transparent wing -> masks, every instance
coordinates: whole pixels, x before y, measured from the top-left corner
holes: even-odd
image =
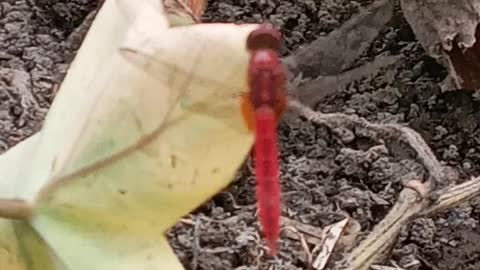
[[[149,32],[144,30],[154,24],[160,10],[153,7],[144,11],[152,15],[137,16],[132,23],[124,43],[119,49],[120,55],[130,63],[143,71],[158,82],[158,90],[169,89],[175,94],[170,98],[178,100],[178,109],[183,113],[177,114],[180,118],[173,118],[167,121],[167,125],[183,126],[196,136],[206,138],[226,147],[232,149],[232,145],[238,144],[238,139],[246,136],[250,141],[250,135],[240,135],[250,132],[245,125],[240,108],[240,96],[247,92],[247,70],[249,59],[249,54],[246,49],[246,37],[259,25],[209,24],[198,24],[185,26],[167,27]],[[173,181],[163,180],[162,185],[166,187],[190,186],[199,181],[196,170],[192,170],[192,177],[178,177]],[[200,145],[190,146],[185,151],[191,153],[197,148],[202,150],[194,151],[200,154],[199,159],[206,159],[201,157],[212,152],[212,148],[203,140]],[[179,170],[178,164],[187,163],[186,158],[179,154],[175,154],[168,158],[175,171]],[[164,26],[159,22],[159,28]],[[198,140],[188,139],[192,142]],[[199,167],[211,167],[207,165]],[[163,149],[170,147],[166,145]]]
[[[114,3],[117,7],[119,12],[125,16],[126,20],[133,24],[139,17],[146,17],[150,20],[155,20],[155,23],[151,23],[151,27],[156,29],[158,31],[159,28],[169,28],[169,22],[163,4],[163,0],[143,0],[139,1],[133,0],[114,0]],[[148,28],[141,30],[137,27],[136,31],[148,33]]]
[[[126,41],[119,52],[127,61],[143,70],[162,84],[180,95],[180,104],[183,110],[199,113],[227,121],[235,114],[240,114],[240,96],[247,92],[246,75],[249,55],[246,49],[246,39],[249,33],[257,27],[257,25],[209,24],[199,24],[184,26],[166,27],[164,31],[153,31],[149,33],[142,29],[146,29],[145,25],[155,20],[145,19],[150,16],[137,17],[133,23],[129,34],[131,38]],[[153,7],[145,12],[153,12],[158,16],[161,9]],[[116,0],[121,2],[130,0]]]

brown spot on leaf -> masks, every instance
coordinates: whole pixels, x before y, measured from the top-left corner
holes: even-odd
[[[171,166],[172,168],[176,168],[177,163],[177,159],[175,155],[171,155]]]
[[[191,182],[191,184],[194,184],[196,181],[198,177],[199,171],[198,173],[198,169],[195,169],[193,175]]]
[[[54,157],[51,163],[51,168],[50,170],[52,173],[55,169],[57,160],[57,157]]]

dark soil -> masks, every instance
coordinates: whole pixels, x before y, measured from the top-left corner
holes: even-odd
[[[357,61],[356,67],[381,55],[398,55],[400,60],[392,66],[350,84],[342,90],[325,98],[316,109],[326,112],[341,112],[354,113],[374,122],[393,122],[406,123],[422,135],[440,160],[456,169],[463,180],[480,173],[480,103],[473,98],[471,92],[463,91],[441,93],[439,84],[447,75],[447,71],[426,55],[397,7],[395,15],[364,55]],[[282,156],[283,216],[307,224],[320,228],[341,220],[346,213],[360,223],[362,231],[368,232],[381,220],[395,202],[403,180],[423,176],[424,171],[411,152],[398,143],[386,148],[359,137],[346,141],[333,135],[330,130],[301,119],[281,123],[280,134]],[[97,4],[97,0],[1,0],[0,5],[0,151],[4,151],[38,130],[54,95],[54,85],[59,82],[80,43],[83,33],[77,29]],[[305,252],[300,241],[282,235],[280,255],[275,260],[267,255],[256,217],[256,203],[251,159],[249,159],[232,186],[199,209],[190,217],[194,224],[180,223],[169,232],[172,245],[187,269],[307,269]],[[389,259],[383,263],[389,266],[393,262],[406,269],[438,270],[457,269],[480,269],[480,200],[475,199],[470,202],[432,217],[414,220],[401,234]],[[205,17],[205,21],[258,22],[267,20],[281,26],[286,38],[284,55],[288,55],[298,47],[330,32],[340,26],[372,1],[334,0],[330,1],[308,0],[302,1],[238,0],[210,1]]]

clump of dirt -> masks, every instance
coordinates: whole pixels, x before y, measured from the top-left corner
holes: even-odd
[[[281,123],[279,134],[282,157],[283,217],[320,228],[338,221],[349,215],[360,224],[362,231],[368,231],[383,218],[395,202],[404,180],[419,179],[425,175],[425,169],[415,159],[414,154],[399,143],[390,143],[388,148],[356,135],[352,130],[344,130],[352,136],[337,137],[325,127],[299,118]],[[439,85],[447,75],[447,71],[426,55],[397,7],[393,18],[367,51],[351,68],[361,65],[381,55],[397,55],[399,59],[393,66],[377,71],[329,96],[316,105],[316,109],[325,112],[343,112],[358,115],[374,122],[407,124],[421,134],[434,151],[438,158],[455,169],[462,178],[480,173],[480,154],[479,103],[470,92],[462,91],[441,93]],[[0,151],[4,151],[38,130],[54,94],[54,84],[60,80],[80,43],[84,32],[78,29],[97,4],[96,0],[59,1],[43,0],[5,0],[0,3],[0,142]],[[253,165],[250,157],[239,172],[233,185],[196,211],[188,220],[181,222],[169,232],[171,244],[187,269],[268,269],[273,266],[277,269],[306,269],[308,261],[306,252],[300,241],[282,235],[279,258],[268,257],[256,216],[255,181],[252,170]],[[480,200],[475,199],[470,202],[432,217],[415,219],[401,234],[390,258],[405,269],[479,269],[480,231],[478,224],[480,217]],[[210,1],[204,21],[251,22],[269,21],[282,28],[286,38],[284,55],[288,55],[300,46],[333,31],[373,1],[349,1],[345,0],[325,1],[263,1],[251,0],[227,1]]]
[[[331,1],[316,1],[312,0],[300,1],[262,1],[248,0],[236,1],[228,0],[226,1],[209,1],[203,20],[207,22],[255,23],[267,21],[281,28],[284,34],[286,53],[290,52],[303,44],[310,42],[328,33],[337,28],[363,7],[367,6],[373,2],[372,0],[358,1],[341,0]]]
[[[71,38],[72,31],[80,25],[89,11],[94,7],[96,1],[61,1],[5,0],[0,2],[0,142],[0,153],[39,130],[45,115],[53,99],[55,86],[66,71],[67,67],[79,46],[81,40]],[[65,8],[67,4],[71,9]]]

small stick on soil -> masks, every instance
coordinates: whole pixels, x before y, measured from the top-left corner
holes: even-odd
[[[480,195],[480,177],[476,177],[464,183],[450,187],[445,188],[441,190],[435,192],[435,195],[438,195],[438,199],[437,199],[428,207],[420,212],[418,215],[425,216],[431,215],[441,211],[452,208],[460,204]]]
[[[294,220],[287,217],[282,217],[282,226],[285,228],[295,228],[296,232],[302,234],[306,241],[310,244],[317,245],[322,243],[324,241],[322,240],[323,230],[320,228],[318,228],[308,224],[304,224],[299,222],[299,221]],[[293,238],[298,240],[298,234],[291,235],[291,234],[286,231],[285,233],[287,237]]]
[[[480,177],[474,178],[462,184],[435,191],[436,184],[445,182],[444,168],[439,162],[429,147],[418,133],[407,127],[394,124],[375,124],[357,116],[338,113],[327,114],[316,112],[296,101],[291,101],[289,105],[301,115],[318,124],[325,125],[335,133],[340,128],[354,129],[356,133],[360,133],[370,138],[380,141],[386,137],[406,142],[410,147],[416,151],[417,156],[429,173],[429,179],[425,182],[420,184],[417,180],[411,179],[416,182],[407,186],[400,192],[397,202],[386,216],[360,244],[341,261],[336,263],[335,269],[366,270],[374,263],[382,259],[389,251],[401,230],[411,219],[423,215],[429,215],[453,207],[474,197],[480,195]],[[337,136],[343,136],[339,132]]]
[[[197,220],[194,225],[194,243],[193,252],[192,265],[192,269],[195,270],[198,268],[198,255],[200,250],[201,250],[199,238],[200,238],[200,220]]]
[[[305,77],[313,77],[338,74],[353,64],[362,53],[367,50],[371,43],[391,18],[393,13],[393,6],[390,0],[378,0],[346,22],[338,29],[331,32],[328,36],[320,37],[306,46],[301,47],[290,56],[284,59],[284,63],[288,66],[289,71],[295,76],[301,71]]]
[[[242,207],[238,205],[234,197],[230,192],[226,191],[222,192],[222,194],[224,194],[228,196],[232,203],[232,207],[235,209],[241,209]]]
[[[299,231],[295,228],[291,226],[288,226],[284,228],[284,230],[288,230],[294,233],[300,240],[300,242],[306,254],[306,258],[308,265],[312,265],[313,258],[312,253],[311,253],[304,235]]]
[[[301,47],[282,60],[289,71],[290,83],[296,87],[288,87],[290,95],[311,107],[326,96],[334,93],[343,88],[351,82],[375,72],[396,62],[397,58],[393,56],[382,56],[372,62],[345,72],[344,71],[350,69],[355,62],[367,49],[390,20],[393,14],[393,6],[390,0],[378,0],[347,21],[343,25],[326,36],[321,36],[309,44]],[[303,81],[295,78],[306,78],[306,77],[315,79]]]

